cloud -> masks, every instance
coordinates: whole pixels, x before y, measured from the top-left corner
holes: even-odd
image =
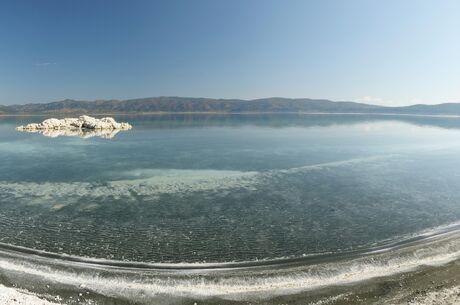
[[[372,96],[363,96],[356,99],[354,99],[358,102],[369,104],[379,105],[388,106],[400,106],[408,103],[406,103],[394,100],[390,100],[378,97]]]
[[[55,62],[38,62],[40,63],[35,63],[35,66],[48,66],[57,65],[57,63]]]

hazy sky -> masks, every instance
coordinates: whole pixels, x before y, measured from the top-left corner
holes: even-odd
[[[367,1],[247,0],[172,1],[58,0],[0,0],[0,104],[53,101],[66,98],[83,99],[132,98],[164,95],[227,98],[255,98],[276,96],[322,98],[337,100],[350,100],[392,105],[460,101],[460,1],[424,0]]]

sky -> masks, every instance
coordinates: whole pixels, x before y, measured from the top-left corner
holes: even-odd
[[[320,0],[316,1],[300,0],[132,0],[128,1],[108,0],[0,0],[0,105],[56,101],[68,98],[85,100],[172,96],[227,98],[299,97],[354,101],[391,106],[425,103],[460,102],[460,0],[388,0],[384,1],[362,0]]]

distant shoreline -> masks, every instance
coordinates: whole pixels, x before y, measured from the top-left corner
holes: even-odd
[[[143,115],[160,116],[167,115],[217,115],[227,116],[238,115],[348,115],[371,116],[392,116],[415,117],[428,117],[451,118],[460,118],[460,115],[434,114],[426,114],[382,113],[349,112],[105,112],[107,113],[89,112],[82,113],[80,112],[53,112],[51,113],[19,113],[15,114],[11,113],[0,113],[0,117],[11,117],[46,116],[50,117],[57,116],[65,116],[69,115],[71,116],[80,115],[103,116],[111,115],[116,116],[125,116],[134,115],[132,116]]]
[[[433,105],[418,104],[409,106],[385,106],[345,101],[334,101],[323,99],[295,98],[288,98],[274,97],[250,100],[232,99],[198,98],[188,97],[163,96],[123,100],[102,100],[90,101],[69,99],[47,103],[43,103],[8,105],[0,105],[0,115],[28,115],[71,114],[112,115],[141,114],[148,115],[186,114],[227,115],[238,114],[242,115],[247,114],[313,114],[368,115],[411,115],[434,116],[460,116],[460,103],[444,103]]]

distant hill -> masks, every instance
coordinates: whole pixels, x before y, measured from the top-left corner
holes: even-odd
[[[269,98],[250,100],[173,97],[154,97],[148,98],[121,100],[106,100],[88,101],[66,100],[48,103],[43,103],[19,105],[0,106],[0,113],[9,114],[60,114],[67,113],[71,114],[134,113],[149,113],[156,112],[179,113],[197,112],[218,113],[294,113],[298,112],[319,113],[361,113],[386,114],[455,115],[460,115],[460,103],[448,103],[436,105],[417,105],[401,107],[387,107],[351,102],[336,102],[328,100],[308,99]]]

